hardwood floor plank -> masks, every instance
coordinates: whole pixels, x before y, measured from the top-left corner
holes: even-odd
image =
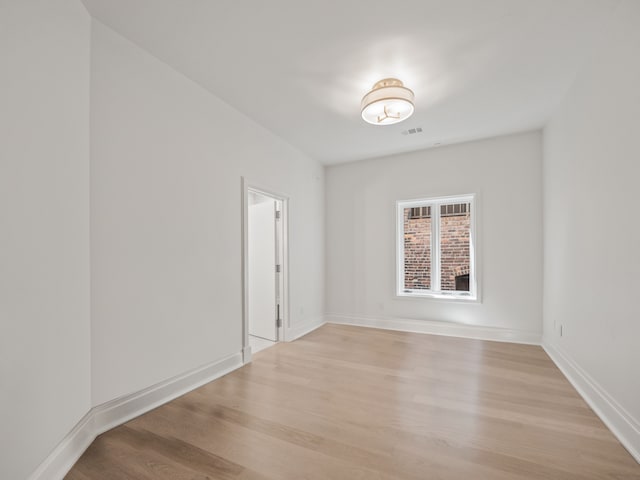
[[[274,480],[289,479],[383,479],[492,479],[640,479],[640,467],[581,398],[540,347],[327,324],[296,342],[278,344],[255,355],[254,362],[98,437],[70,472],[67,480],[172,479]]]

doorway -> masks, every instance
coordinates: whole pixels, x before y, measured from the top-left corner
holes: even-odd
[[[251,354],[273,345],[283,339],[286,311],[286,274],[287,270],[286,245],[286,216],[287,198],[244,183],[243,191],[244,217],[244,289],[244,329],[243,350],[246,364],[250,360]]]

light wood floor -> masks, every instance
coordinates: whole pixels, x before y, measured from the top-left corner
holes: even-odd
[[[540,347],[332,325],[327,325],[293,343],[280,343],[256,355],[253,363],[98,437],[66,478],[70,480],[169,479],[315,479],[319,480],[420,479],[640,479],[640,467],[573,389]]]

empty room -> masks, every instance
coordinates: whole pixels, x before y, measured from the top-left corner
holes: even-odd
[[[634,205],[640,174],[640,2],[636,0],[444,0],[368,1],[218,0],[0,0],[0,480],[275,480],[640,479],[640,226]]]

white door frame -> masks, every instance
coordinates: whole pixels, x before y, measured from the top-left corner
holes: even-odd
[[[249,296],[248,273],[248,221],[249,193],[253,192],[273,198],[281,203],[282,247],[283,257],[281,261],[282,288],[281,293],[281,313],[282,324],[278,331],[278,341],[288,341],[290,327],[289,304],[289,227],[288,219],[289,196],[277,192],[241,177],[242,201],[242,307],[242,343],[243,363],[250,363],[252,354],[249,342]]]

